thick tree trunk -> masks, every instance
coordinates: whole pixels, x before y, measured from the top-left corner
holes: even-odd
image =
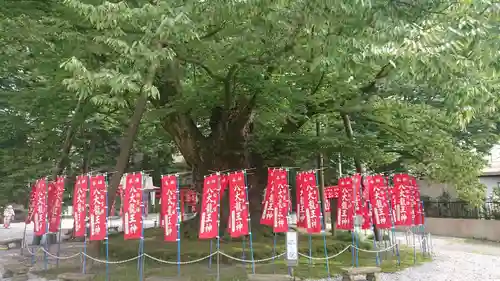
[[[202,192],[204,176],[217,171],[233,171],[243,169],[248,169],[247,176],[248,193],[252,232],[272,232],[259,224],[261,211],[262,196],[267,180],[267,171],[264,167],[262,159],[257,155],[250,153],[248,145],[252,129],[252,111],[243,111],[227,121],[227,126],[222,126],[219,122],[214,122],[212,128],[212,134],[208,137],[203,136],[190,117],[186,114],[178,114],[170,117],[163,122],[163,128],[171,135],[192,171],[193,185],[198,192]],[[220,232],[221,236],[227,231],[229,211],[227,190],[221,200],[220,219]],[[185,238],[196,238],[199,230],[199,217],[183,224],[182,231]],[[211,120],[218,119],[213,116]]]

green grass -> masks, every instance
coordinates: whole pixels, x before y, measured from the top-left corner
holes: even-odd
[[[177,243],[165,243],[160,229],[146,230],[145,252],[159,259],[176,262],[177,258]],[[208,266],[208,259],[199,263],[181,266],[181,273],[183,280],[202,281],[215,280],[217,264],[215,255],[212,261],[212,270]],[[251,264],[244,266],[241,262],[230,260],[220,255],[220,280],[224,281],[237,280],[247,280],[247,274],[251,274]],[[138,241],[124,241],[122,236],[112,236],[110,240],[109,250],[110,254],[110,260],[124,260],[138,255]],[[301,258],[298,266],[294,268],[294,273],[299,279],[308,278],[323,278],[327,276],[326,261],[314,260],[309,264],[309,259]],[[210,251],[210,242],[199,240],[183,240],[181,244],[181,261],[188,261],[207,256]],[[402,249],[400,253],[401,265],[397,266],[397,259],[396,255],[381,254],[382,260],[381,268],[385,272],[394,272],[414,265],[413,252],[408,249]],[[138,281],[137,261],[127,263],[116,265],[110,265],[110,281]],[[145,264],[145,276],[177,276],[177,266],[162,264],[147,258]],[[326,236],[328,255],[332,255],[339,252],[352,243],[352,236],[346,232],[338,232],[336,237]],[[253,239],[254,259],[262,259],[272,256],[273,250],[273,238],[257,238]],[[282,257],[274,262],[259,263],[254,267],[257,274],[287,274],[288,269]],[[352,267],[352,253],[347,251],[333,259],[329,260],[329,268],[331,276],[340,273],[342,267]],[[224,240],[220,245],[221,251],[235,257],[241,258],[243,253],[243,240]],[[324,244],[322,235],[315,235],[311,237],[312,243],[312,257],[324,257]],[[359,266],[376,266],[374,253],[359,252]],[[305,235],[299,235],[299,252],[309,255],[309,237]],[[78,272],[77,268],[61,268],[57,270],[49,270],[43,274],[49,278],[61,272]],[[105,266],[93,266],[92,272],[97,274],[97,281],[105,281]],[[285,251],[285,236],[277,236],[276,250],[278,254]],[[372,240],[360,241],[360,248],[367,249],[372,249]],[[245,252],[246,259],[250,259],[248,241],[246,241]],[[417,263],[427,261],[418,254]],[[215,250],[216,245],[214,240],[213,249]]]

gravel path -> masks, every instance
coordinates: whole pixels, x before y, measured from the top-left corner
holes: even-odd
[[[381,281],[404,281],[411,280],[415,281],[419,280],[426,281],[471,280],[484,281],[488,280],[495,281],[500,281],[500,244],[496,243],[491,243],[471,242],[463,239],[432,237],[435,255],[433,261],[414,268],[409,268],[400,272],[391,274],[382,274]]]

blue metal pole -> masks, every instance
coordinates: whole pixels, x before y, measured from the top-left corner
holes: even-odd
[[[141,228],[141,234],[139,252],[139,259],[138,259],[140,263],[140,272],[139,270],[140,278],[139,276],[140,281],[143,281],[144,277],[144,258],[145,257],[141,256],[144,252],[144,229],[145,211],[144,200],[141,200],[141,209],[142,213],[141,216],[142,218],[141,223],[142,227]],[[141,188],[141,195],[144,195],[144,174],[145,173],[141,172],[141,177],[142,181]]]
[[[176,174],[176,180],[177,186],[176,190],[177,198],[177,215],[178,213],[177,220],[177,266],[178,276],[180,276],[181,272],[180,264],[181,260],[180,251],[181,253],[181,239],[180,232],[181,216],[183,216],[184,215],[180,213],[180,200],[181,202],[180,195],[180,189],[179,176],[180,175]]]
[[[217,275],[216,280],[219,281],[220,279],[220,253],[219,255],[220,247],[220,211],[221,191],[221,183],[220,172],[216,172],[217,177],[217,181],[218,187],[217,193],[218,191],[217,202],[217,216],[218,214],[217,223],[217,235],[216,239],[217,255]]]
[[[61,197],[61,212],[60,216],[61,216],[60,220],[58,236],[58,242],[57,255],[58,259],[56,261],[56,265],[57,269],[59,266],[59,262],[61,241],[62,223],[62,212],[63,202]],[[63,194],[61,194],[62,198],[64,195],[64,186],[63,188]],[[64,179],[63,181],[63,186],[64,184]]]
[[[87,213],[87,203],[85,202],[85,211],[84,234],[84,249],[83,262],[82,273],[85,274],[86,274],[86,262],[87,256],[86,258],[87,250],[87,219],[86,221]],[[87,187],[85,192],[86,194],[85,198],[87,202],[87,192],[89,192],[90,184],[90,178],[89,174],[86,175],[86,179]]]
[[[45,246],[44,246],[46,251],[44,251],[44,269],[47,270],[48,268],[48,256],[46,252],[47,251],[49,251],[48,246],[48,236],[49,230],[48,211],[48,181],[46,177],[45,179],[46,187],[45,206],[46,210],[45,215],[46,222],[45,241]]]
[[[108,264],[109,258],[109,229],[110,225],[109,218],[108,196],[108,175],[106,172],[105,177],[105,189],[106,199],[105,203],[106,219],[106,231],[105,244],[106,250],[105,248],[106,254],[106,272],[105,281],[109,281],[109,262]]]
[[[331,277],[329,267],[328,253],[327,249],[326,238],[326,224],[325,219],[323,216],[323,206],[321,203],[321,195],[319,194],[318,181],[318,172],[316,172],[316,186],[318,193],[318,204],[320,208],[320,216],[321,230],[323,238],[324,246],[324,252],[326,260],[326,267],[328,278],[328,279]]]
[[[389,182],[387,178],[386,180],[386,185],[387,189],[386,192],[389,208],[390,215],[392,227],[391,230],[394,243],[395,243],[396,253],[398,261],[398,265],[402,264],[400,262],[399,246],[395,238],[395,224],[393,215],[392,200],[392,196],[390,191],[389,193]]]
[[[356,263],[356,267],[359,267],[359,238],[360,234],[358,232],[358,226],[357,228],[355,224],[354,226],[355,230],[356,246],[355,253]],[[356,184],[353,180],[354,186],[353,188],[354,192],[354,199],[355,205],[354,214],[355,218],[357,216],[356,211],[356,210],[358,206],[357,196],[359,192],[360,198],[361,201],[361,190],[356,188]],[[360,181],[362,178],[360,174],[360,176]],[[359,184],[361,187],[361,182]]]
[[[372,225],[371,223],[372,229],[373,234],[374,232],[373,246],[374,244],[374,250],[378,252],[376,252],[376,258],[375,256],[376,261],[376,265],[379,266],[380,264],[379,252],[377,250],[377,246],[375,234],[375,223],[372,218]],[[368,203],[369,215],[371,217],[373,217],[373,213],[372,210],[373,210],[369,201],[368,199],[367,205]]]
[[[251,225],[251,221],[250,212],[248,215],[248,217],[249,239],[250,252],[251,256],[252,266],[252,274],[255,274],[255,265],[254,258],[253,243],[253,239]],[[247,174],[245,169],[244,174],[245,189],[246,199],[247,211],[249,212],[249,196],[248,191]],[[245,244],[245,240],[243,240],[244,245]]]
[[[210,270],[212,266],[212,256],[211,256],[213,248],[213,240],[210,240],[209,247],[209,252],[210,256],[209,260],[209,264],[208,266]]]
[[[420,201],[421,205],[421,221],[422,223],[420,227],[421,229],[422,237],[423,241],[422,245],[423,249],[424,256],[429,249],[428,245],[428,241],[426,237],[425,236],[425,217],[424,206],[424,202],[422,201]]]

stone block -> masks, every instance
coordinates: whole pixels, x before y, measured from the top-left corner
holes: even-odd
[[[178,276],[174,277],[156,276],[150,276],[145,279],[145,281],[183,281],[187,280],[185,278],[177,277]]]
[[[294,278],[288,275],[270,274],[249,274],[248,276],[248,280],[251,281],[290,281]]]
[[[63,281],[90,281],[94,279],[96,275],[92,274],[72,273],[62,273],[57,276],[58,280]]]

